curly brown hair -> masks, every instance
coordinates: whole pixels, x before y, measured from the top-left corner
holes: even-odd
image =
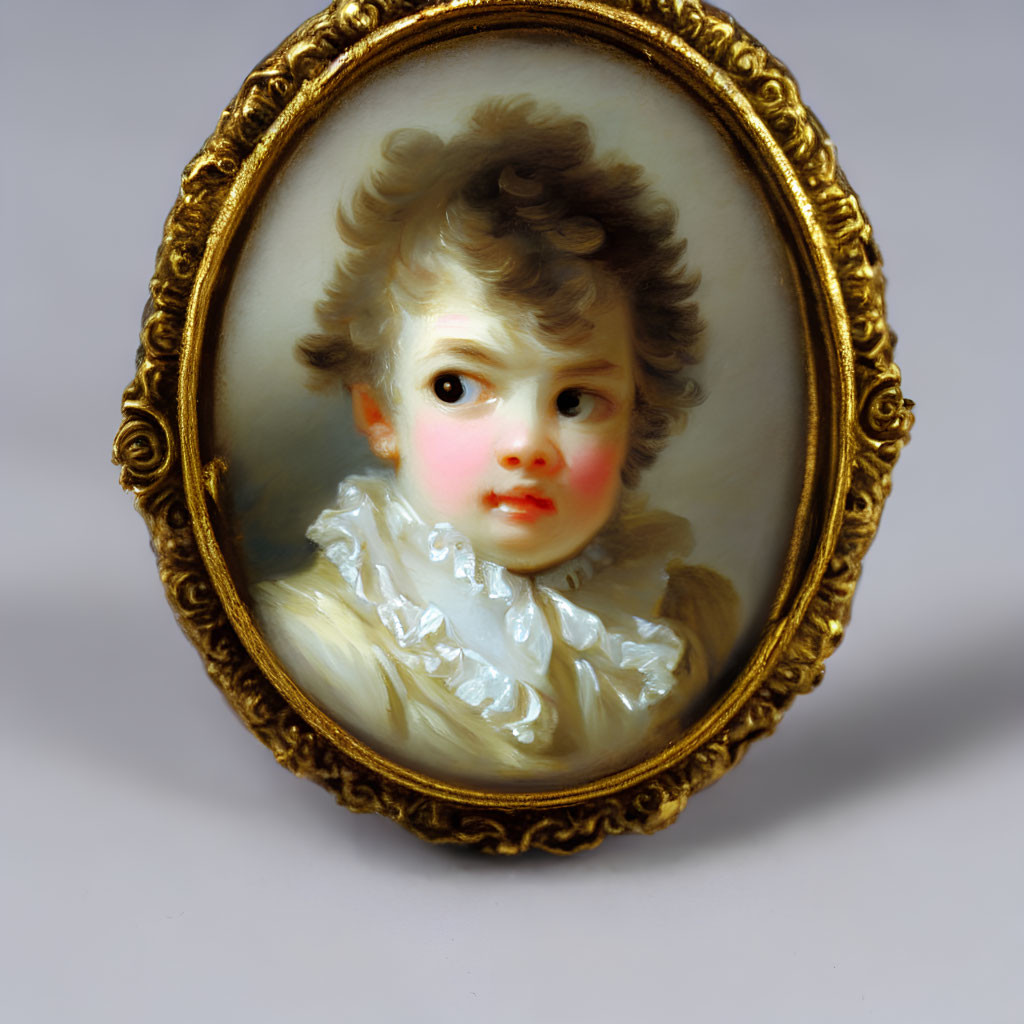
[[[313,385],[368,383],[391,405],[389,365],[403,308],[428,299],[438,256],[450,257],[503,298],[530,305],[540,329],[555,343],[568,344],[591,327],[584,314],[601,300],[611,274],[630,305],[633,320],[636,385],[630,447],[622,472],[624,484],[633,486],[702,393],[687,369],[700,359],[701,324],[693,297],[698,279],[687,276],[682,262],[686,242],[677,238],[674,207],[652,193],[639,166],[614,160],[597,161],[588,123],[521,97],[486,100],[475,109],[467,130],[446,142],[430,132],[410,128],[387,135],[382,148],[383,162],[356,191],[349,213],[339,207],[337,228],[348,249],[316,311],[323,332],[306,336],[297,345],[297,356],[314,371]]]

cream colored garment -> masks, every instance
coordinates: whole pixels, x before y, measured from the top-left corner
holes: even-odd
[[[392,476],[350,477],[341,485],[337,507],[323,511],[307,534],[321,549],[311,567],[284,579],[262,583],[253,588],[257,617],[273,649],[301,689],[346,728],[385,755],[435,776],[481,785],[564,785],[617,770],[649,753],[708,679],[707,661],[698,638],[685,625],[656,618],[669,577],[665,565],[685,554],[691,542],[686,521],[666,513],[624,514],[580,555],[552,570],[525,576],[476,557],[468,541],[449,525],[427,525],[395,490]]]

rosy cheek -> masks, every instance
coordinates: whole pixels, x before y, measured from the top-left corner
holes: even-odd
[[[569,464],[569,482],[574,492],[584,499],[598,503],[602,503],[617,492],[624,453],[621,444],[614,442],[598,442],[579,447],[573,452]]]
[[[481,483],[492,462],[492,443],[487,431],[479,428],[478,424],[465,424],[445,415],[426,412],[416,417],[412,441],[415,453],[415,466],[408,466],[415,476],[417,487],[430,500],[435,512],[446,517],[457,516],[479,501]]]

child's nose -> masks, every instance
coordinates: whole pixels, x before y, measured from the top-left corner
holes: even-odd
[[[504,437],[497,450],[497,460],[504,469],[514,470],[518,469],[547,475],[558,471],[563,466],[563,458],[557,446],[537,417],[516,423]]]

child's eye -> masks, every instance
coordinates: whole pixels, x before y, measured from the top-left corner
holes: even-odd
[[[569,418],[587,419],[592,416],[601,400],[598,396],[576,388],[569,388],[560,392],[556,399],[556,406],[560,415]]]
[[[432,383],[433,392],[441,402],[452,405],[463,404],[470,404],[477,401],[482,393],[482,387],[478,382],[467,376],[452,372],[445,372],[435,377]]]

